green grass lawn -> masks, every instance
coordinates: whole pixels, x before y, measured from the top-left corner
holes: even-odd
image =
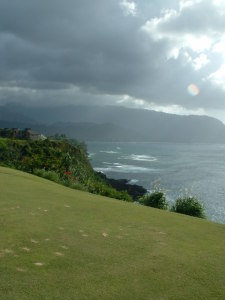
[[[42,299],[130,299],[211,299],[225,299],[225,226],[208,221],[141,206],[73,190],[35,176],[6,168],[0,168],[0,299],[7,300],[27,299],[31,300]]]

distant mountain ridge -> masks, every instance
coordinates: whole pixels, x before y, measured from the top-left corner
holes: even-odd
[[[40,130],[45,134],[65,133],[68,137],[88,141],[111,141],[164,142],[211,143],[225,143],[225,125],[220,121],[214,118],[206,116],[196,116],[192,115],[188,116],[175,115],[141,109],[132,109],[123,107],[111,106],[76,106],[54,107],[25,107],[12,104],[4,107],[0,107],[0,126],[7,125],[6,127],[10,125],[18,127],[20,124],[31,127],[36,130]],[[3,108],[4,110],[4,119],[1,118]],[[11,119],[14,115],[14,120]]]

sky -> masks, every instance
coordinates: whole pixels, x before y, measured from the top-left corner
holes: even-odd
[[[214,116],[225,122],[225,1],[220,0],[86,0],[0,0],[0,105],[12,103],[31,105],[65,105],[69,104],[102,105],[121,105],[129,107],[142,108],[177,114],[204,114]]]

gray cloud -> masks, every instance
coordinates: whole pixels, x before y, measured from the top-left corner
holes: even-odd
[[[84,103],[115,104],[122,103],[123,96],[127,94],[132,101],[123,101],[127,106],[142,102],[136,100],[143,100],[142,106],[151,105],[165,107],[176,105],[192,111],[200,109],[207,111],[214,109],[225,110],[224,97],[224,88],[220,83],[218,72],[224,60],[222,52],[214,51],[215,45],[222,42],[222,29],[224,25],[224,16],[218,17],[218,10],[216,6],[205,1],[192,1],[194,6],[186,7],[181,10],[178,1],[159,1],[135,0],[122,2],[135,4],[135,13],[125,13],[120,0],[97,0],[93,1],[85,0],[44,0],[37,1],[31,0],[18,0],[12,1],[2,0],[0,6],[0,104],[14,101],[21,102],[42,104],[47,103]],[[194,37],[201,35],[209,37],[211,42],[210,49],[198,51],[190,48],[181,46],[184,42],[183,37],[186,33]],[[187,92],[187,86],[192,83],[198,85],[201,93],[195,97],[191,97]],[[203,67],[203,56],[199,57],[200,54],[205,54],[207,58]],[[179,55],[170,55],[177,47]],[[172,12],[172,8],[175,17],[168,17]],[[154,28],[153,19],[158,21]],[[205,17],[199,18],[200,13]],[[197,71],[196,66],[201,66]]]

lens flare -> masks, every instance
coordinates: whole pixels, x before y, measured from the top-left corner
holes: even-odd
[[[188,93],[192,96],[197,96],[200,92],[200,90],[198,86],[194,84],[190,84],[187,88]]]

